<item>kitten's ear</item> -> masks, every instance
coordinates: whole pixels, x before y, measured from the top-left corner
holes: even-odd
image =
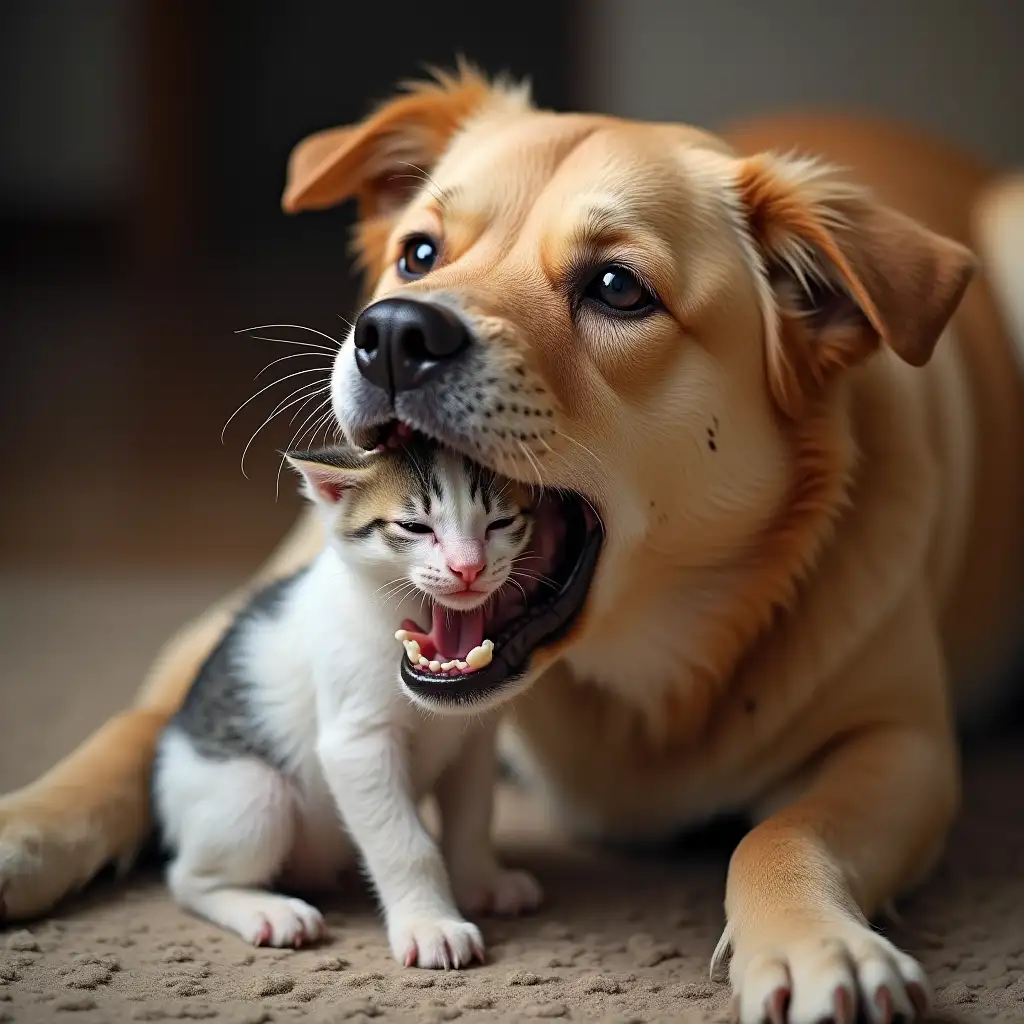
[[[350,448],[338,446],[308,451],[297,451],[285,453],[285,457],[292,468],[302,476],[306,496],[319,504],[331,507],[337,506],[349,491],[365,484],[377,458]]]

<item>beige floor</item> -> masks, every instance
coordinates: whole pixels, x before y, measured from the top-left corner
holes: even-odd
[[[95,886],[48,921],[0,933],[0,1021],[96,1024],[126,1020],[209,1019],[223,1024],[370,1019],[495,1021],[540,1018],[617,1021],[726,1020],[727,992],[707,978],[707,964],[721,926],[721,890],[727,854],[712,843],[657,857],[618,858],[570,848],[550,836],[538,811],[522,795],[507,792],[501,802],[501,835],[508,857],[533,867],[550,893],[549,907],[536,919],[485,925],[491,962],[467,973],[439,974],[402,970],[389,960],[373,906],[357,880],[327,908],[334,937],[321,949],[298,952],[254,950],[173,908],[153,873]],[[129,696],[161,638],[232,581],[196,582],[0,579],[0,791],[23,784]],[[920,956],[937,984],[941,1020],[1024,1020],[1024,752],[1018,737],[1008,737],[970,762],[967,806],[946,861],[926,889],[902,907],[904,923],[892,930],[895,939]]]

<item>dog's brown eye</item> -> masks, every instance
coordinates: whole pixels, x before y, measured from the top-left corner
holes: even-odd
[[[591,281],[584,295],[604,306],[619,312],[636,312],[650,308],[654,303],[654,297],[631,270],[618,265],[610,265],[601,269]]]
[[[438,247],[436,242],[427,235],[415,235],[405,241],[397,266],[399,273],[404,277],[411,280],[424,276],[434,267],[438,257]]]

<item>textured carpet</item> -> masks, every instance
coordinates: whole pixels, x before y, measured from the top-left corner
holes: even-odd
[[[574,848],[559,839],[527,796],[510,790],[502,793],[499,827],[506,859],[533,868],[548,891],[548,907],[538,916],[513,922],[484,922],[490,963],[470,971],[448,974],[400,969],[388,956],[380,923],[358,877],[326,907],[332,939],[310,951],[254,950],[171,906],[154,869],[95,885],[48,920],[0,932],[0,1021],[76,1024],[186,1019],[231,1024],[296,1021],[393,1020],[490,1022],[536,1018],[614,1021],[727,1021],[726,987],[708,979],[708,962],[722,925],[721,898],[728,847],[718,840],[686,843],[669,853],[627,857]],[[232,581],[196,583],[6,579],[0,587],[0,789],[7,790],[31,778],[130,696],[157,645],[172,629]],[[902,923],[888,929],[895,940],[922,959],[938,990],[938,1021],[1024,1020],[1024,749],[1017,733],[968,757],[967,805],[944,863],[924,889],[901,905]]]

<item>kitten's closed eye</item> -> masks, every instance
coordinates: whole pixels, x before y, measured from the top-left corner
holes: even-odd
[[[394,525],[408,533],[424,535],[433,533],[432,527],[428,524],[412,521],[408,522],[398,521]]]
[[[488,531],[499,530],[504,529],[512,525],[515,521],[515,517],[505,517],[491,522],[488,527]]]

